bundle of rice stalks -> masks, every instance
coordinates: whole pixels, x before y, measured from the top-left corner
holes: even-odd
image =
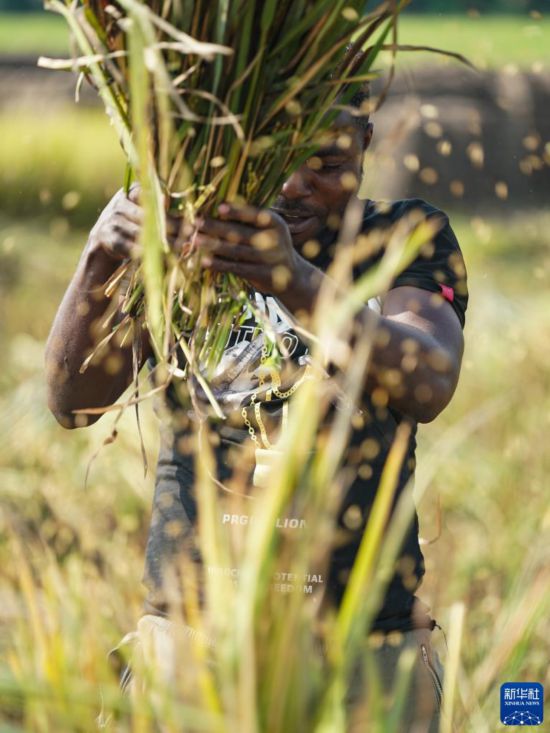
[[[230,275],[214,275],[201,269],[194,241],[197,216],[214,215],[220,202],[246,202],[259,207],[270,206],[285,179],[317,149],[338,112],[347,104],[360,85],[372,77],[373,63],[389,32],[395,30],[398,11],[409,1],[385,2],[365,14],[365,0],[214,0],[149,0],[84,0],[80,2],[47,0],[46,7],[62,14],[69,24],[79,52],[70,62],[41,63],[78,70],[96,85],[128,158],[128,184],[134,177],[140,184],[144,218],[141,259],[125,266],[131,275],[123,308],[130,318],[144,313],[158,361],[168,365],[168,373],[174,374],[177,345],[187,358],[186,376],[195,375],[219,413],[206,381],[215,371],[229,333],[249,307],[253,309],[246,284]],[[264,324],[271,353],[277,354],[276,338]],[[167,232],[166,212],[176,216],[175,231]]]

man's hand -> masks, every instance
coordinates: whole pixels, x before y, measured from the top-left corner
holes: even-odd
[[[103,211],[90,233],[88,247],[91,252],[101,250],[110,258],[116,262],[131,258],[136,252],[142,221],[142,210],[139,204],[139,195],[140,189],[138,185],[134,184],[127,195],[122,189],[115,194]]]
[[[130,382],[133,375],[132,339],[128,339],[126,345],[117,346],[115,339],[98,351],[84,372],[79,372],[84,359],[96,351],[98,345],[109,332],[113,322],[111,318],[105,320],[113,301],[104,294],[104,285],[123,262],[135,255],[143,215],[138,204],[139,186],[133,186],[128,198],[122,189],[115,195],[103,211],[91,232],[75,272],[56,315],[47,343],[45,356],[48,403],[52,412],[61,425],[68,428],[80,427],[95,422],[100,415],[75,415],[74,410],[101,407],[114,403]],[[143,331],[142,353],[139,367],[152,353],[147,333]]]
[[[201,259],[203,267],[216,272],[230,272],[246,280],[259,291],[266,293],[282,291],[297,279],[304,260],[295,251],[287,224],[277,213],[266,209],[259,209],[249,206],[234,206],[227,204],[221,204],[218,210],[218,218],[201,220],[196,240],[199,250],[203,252]]]

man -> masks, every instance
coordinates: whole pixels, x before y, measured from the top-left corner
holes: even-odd
[[[339,228],[349,203],[356,200],[364,154],[372,138],[373,126],[365,116],[342,111],[336,121],[330,141],[286,181],[272,209],[261,212],[251,207],[220,206],[217,218],[199,222],[197,245],[202,252],[202,266],[217,272],[231,272],[249,282],[255,292],[257,307],[265,312],[286,343],[285,369],[266,384],[264,379],[265,353],[253,313],[230,337],[211,387],[229,418],[216,428],[220,440],[216,452],[219,482],[230,482],[236,452],[247,443],[255,449],[256,463],[251,481],[260,484],[263,457],[271,452],[291,396],[303,382],[310,367],[307,347],[294,328],[312,313],[333,256]],[[459,246],[444,214],[417,199],[380,207],[370,200],[364,203],[362,234],[388,231],[395,223],[419,214],[436,224],[433,242],[395,279],[385,296],[368,302],[357,316],[357,323],[378,330],[366,383],[343,463],[355,470],[338,514],[338,527],[348,532],[348,541],[333,551],[326,577],[321,580],[326,597],[336,606],[341,601],[383,466],[399,424],[408,421],[414,427],[395,494],[398,498],[414,471],[415,425],[433,420],[449,402],[457,385],[463,349],[462,329],[467,302],[466,276]],[[64,427],[72,428],[92,423],[98,416],[75,416],[72,410],[105,406],[115,402],[132,379],[132,352],[127,344],[98,355],[84,373],[78,372],[83,360],[103,335],[98,327],[109,305],[102,286],[137,244],[140,226],[139,190],[133,189],[128,198],[120,191],[105,209],[92,232],[54,322],[46,350],[50,410]],[[396,571],[372,629],[387,636],[377,653],[384,686],[393,684],[398,656],[404,647],[416,648],[417,664],[402,730],[437,731],[441,692],[441,668],[429,640],[435,623],[414,595],[424,572],[416,514],[396,563]],[[200,562],[195,544],[197,509],[193,493],[194,459],[185,447],[190,430],[188,415],[180,412],[173,388],[166,395],[174,418],[164,429],[157,473],[153,516],[148,544],[145,578],[149,591],[147,614],[162,628],[169,605],[167,578],[173,578],[178,557],[184,550]],[[356,278],[378,261],[382,251],[371,251],[365,261],[355,266]],[[155,361],[145,334],[141,363]],[[260,235],[268,233],[270,247],[256,247]],[[359,676],[350,694],[350,705],[360,693]],[[353,102],[358,109],[365,99],[359,94]],[[249,516],[241,513],[235,521],[248,522]],[[229,568],[208,568],[207,572],[226,572]],[[357,712],[357,730],[363,729]]]

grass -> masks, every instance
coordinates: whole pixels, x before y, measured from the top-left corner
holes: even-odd
[[[527,15],[471,17],[464,15],[425,16],[411,15],[404,17],[401,24],[400,42],[407,43],[434,45],[434,38],[438,47],[463,53],[482,69],[500,67],[510,63],[524,69],[531,69],[534,64],[541,64],[548,69],[547,45],[550,34],[550,20],[546,17],[538,21]],[[22,15],[2,13],[0,25],[0,47],[2,53],[66,55],[68,48],[66,28],[62,19],[47,13]],[[435,58],[424,53],[406,55],[399,61],[400,65],[431,61]],[[453,63],[441,58],[437,63]]]
[[[69,107],[60,114],[48,114],[47,110],[41,109],[41,123],[37,126],[35,116],[23,112],[0,114],[0,157],[3,163],[0,173],[0,208],[17,216],[57,216],[57,226],[61,229],[69,222],[74,225],[87,226],[116,189],[122,186],[125,167],[123,155],[105,114],[101,110]],[[67,141],[74,141],[75,145],[68,145]]]
[[[49,323],[87,233],[71,229],[54,238],[39,222],[0,221],[2,262],[14,271],[9,292],[2,290],[4,367],[0,390],[3,442],[0,458],[0,598],[0,641],[9,651],[8,664],[0,675],[0,728],[8,730],[76,730],[72,716],[79,715],[78,730],[90,730],[98,707],[97,688],[100,683],[112,693],[114,683],[104,663],[104,652],[135,624],[143,594],[139,584],[149,512],[151,476],[144,480],[133,416],[125,416],[116,445],[105,447],[94,464],[87,492],[83,487],[85,468],[109,431],[109,417],[83,432],[63,432],[48,413],[43,400],[42,350]],[[541,336],[550,326],[547,291],[533,287],[533,271],[542,268],[549,276],[550,246],[546,217],[518,214],[508,222],[486,222],[482,243],[479,223],[457,217],[456,228],[470,267],[471,304],[466,332],[467,346],[461,382],[452,405],[434,424],[421,427],[418,484],[428,483],[428,492],[420,507],[421,535],[430,541],[438,534],[436,500],[439,494],[444,526],[438,540],[424,547],[428,573],[420,594],[447,632],[453,602],[465,603],[466,619],[462,644],[457,722],[460,731],[491,732],[498,726],[498,687],[506,679],[548,682],[548,562],[546,537],[550,524],[545,487],[550,469],[550,456],[543,446],[550,413],[549,346]],[[149,406],[145,411],[146,444],[152,459],[156,450],[156,426]],[[35,644],[42,636],[56,663],[46,667]],[[29,627],[35,602],[43,609],[42,628]],[[40,579],[33,596],[24,574]],[[525,246],[525,228],[532,228],[531,246]],[[26,553],[17,555],[22,542]]]
[[[2,54],[22,54],[37,55],[41,53],[64,54],[68,53],[69,45],[66,27],[62,20],[50,13],[28,13],[22,14],[3,12],[0,16],[0,47]]]
[[[548,69],[548,41],[550,37],[550,20],[547,16],[541,20],[536,20],[526,15],[503,16],[497,15],[473,17],[465,15],[457,15],[423,16],[419,15],[407,16],[401,26],[400,42],[404,44],[428,45],[459,52],[463,54],[481,69],[495,69],[511,64],[523,69],[532,69],[534,64]],[[411,55],[402,54],[398,68],[408,64]],[[434,58],[425,53],[418,53],[416,61],[422,60],[426,62]],[[440,57],[438,63],[448,64],[454,62]]]
[[[457,230],[469,263],[471,302],[466,333],[467,344],[461,381],[452,405],[437,422],[423,429],[418,477],[421,484],[427,471],[434,471],[434,457],[443,453],[445,460],[439,460],[424,507],[421,534],[428,539],[438,535],[434,498],[439,494],[443,511],[443,527],[440,539],[425,548],[427,568],[426,598],[437,608],[449,608],[451,599],[463,599],[467,610],[465,637],[462,653],[465,675],[474,690],[481,683],[485,692],[482,705],[487,720],[495,717],[497,687],[506,679],[548,679],[546,635],[548,631],[548,577],[544,537],[549,533],[550,517],[544,495],[545,475],[550,467],[550,458],[538,440],[547,431],[549,410],[548,373],[543,364],[549,356],[539,336],[549,326],[547,295],[533,284],[535,271],[538,283],[550,276],[550,243],[545,216],[517,215],[508,222],[484,222],[491,232],[483,245],[473,232],[480,225],[458,220]],[[448,429],[461,424],[464,431],[478,423],[473,432],[455,444]],[[524,232],[532,225],[539,230],[530,247],[526,245]],[[523,603],[524,616],[514,613]],[[526,631],[522,638],[520,617]]]

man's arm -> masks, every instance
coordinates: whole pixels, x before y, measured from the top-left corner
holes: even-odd
[[[464,347],[462,327],[453,307],[439,295],[416,287],[404,286],[392,289],[384,297],[381,316],[366,306],[356,315],[357,329],[375,327],[374,347],[367,377],[367,388],[379,405],[387,405],[422,423],[431,422],[448,404],[457,386]],[[295,314],[312,312],[323,279],[326,275],[306,262],[296,270],[296,280],[287,291],[277,294],[285,306]]]
[[[457,386],[464,347],[463,331],[458,318],[451,305],[437,294],[416,287],[406,286],[390,290],[384,298],[382,312],[378,322],[377,334],[367,384],[373,394],[378,394],[382,402],[387,398],[390,406],[422,423],[430,422],[445,408],[451,399]],[[372,317],[373,311],[365,308],[362,317]]]
[[[99,350],[85,371],[80,373],[82,364],[121,316],[118,310],[109,324],[104,323],[113,301],[104,295],[104,285],[124,260],[129,258],[138,238],[141,213],[136,201],[136,191],[131,192],[129,198],[121,191],[115,195],[102,214],[91,233],[76,270],[55,317],[46,346],[45,359],[48,406],[62,427],[73,428],[88,425],[98,420],[100,415],[75,416],[72,410],[107,406],[115,401],[130,383],[132,376],[132,342],[121,347],[114,338],[111,345]],[[147,334],[143,332],[143,346],[140,367],[151,352]]]
[[[367,377],[367,386],[377,403],[394,408],[420,422],[428,422],[434,419],[450,401],[457,384],[463,351],[463,338],[461,324],[451,305],[440,296],[417,287],[405,286],[391,289],[385,297],[381,316],[366,306],[355,316],[358,329],[376,326],[375,344]],[[323,281],[327,276],[295,251],[285,222],[273,212],[225,206],[220,208],[220,220],[206,220],[201,226],[197,244],[205,251],[202,265],[218,272],[231,272],[247,280],[259,290],[266,293],[276,292],[279,299],[297,318],[312,313]],[[287,272],[286,282],[281,282],[280,274]]]

